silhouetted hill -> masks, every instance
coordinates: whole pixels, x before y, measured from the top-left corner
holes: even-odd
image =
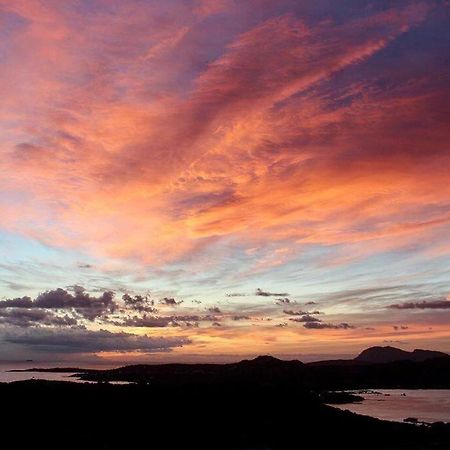
[[[429,359],[440,358],[450,358],[450,356],[446,353],[441,352],[437,351],[424,350],[420,349],[415,349],[412,353],[412,360],[415,361],[424,361]]]
[[[444,353],[425,350],[416,350],[408,352],[391,347],[374,347],[366,350],[353,360],[338,360],[322,361],[305,364],[297,360],[285,361],[266,355],[253,359],[227,364],[182,364],[132,365],[106,370],[96,370],[72,368],[60,369],[39,369],[44,371],[75,372],[73,376],[86,381],[111,382],[116,381],[158,385],[186,385],[198,383],[210,384],[219,383],[230,383],[241,384],[250,381],[259,385],[266,385],[279,380],[295,383],[304,388],[318,391],[350,389],[399,388],[435,388],[450,389],[450,357]]]
[[[416,349],[412,352],[405,351],[394,347],[388,346],[383,347],[377,346],[366,349],[359,354],[354,360],[358,362],[373,363],[386,363],[400,361],[410,361],[421,362],[435,358],[441,358],[450,357],[445,353],[434,351]]]
[[[267,355],[262,355],[264,356],[259,356],[251,360],[243,360],[237,363],[233,363],[228,365],[231,369],[234,367],[246,368],[249,370],[255,369],[272,370],[301,370],[304,368],[305,364],[298,360],[291,360],[287,361],[283,360]]]
[[[197,382],[188,385],[179,383],[118,385],[35,381],[0,384],[1,405],[7,413],[2,420],[3,439],[14,438],[14,447],[74,450],[85,448],[117,450],[130,449],[194,449],[237,450],[262,449],[281,450],[317,448],[356,450],[448,450],[450,446],[450,431],[448,425],[426,428],[408,424],[381,421],[343,411],[324,405],[317,396],[294,381],[281,378],[259,384],[257,376],[250,379],[221,380],[213,383]]]
[[[256,365],[277,365],[286,362],[279,359],[269,355],[262,355],[250,360],[243,360],[238,363],[239,364]],[[300,363],[300,360],[296,362]]]
[[[335,365],[344,366],[352,366],[366,364],[371,364],[369,363],[364,363],[360,361],[356,361],[355,359],[349,360],[339,359],[337,360],[330,360],[316,361],[307,363],[307,366],[313,367],[328,366],[337,366]]]
[[[237,363],[225,364],[172,364],[150,365],[132,365],[109,370],[89,371],[77,374],[82,380],[95,381],[127,381],[131,382],[160,384],[177,383],[185,384],[201,382],[203,383],[228,382],[240,383],[251,379],[258,383],[266,383],[276,379],[299,380],[303,378],[303,374],[306,366],[299,360],[285,361],[266,355],[250,360],[244,360]]]
[[[110,370],[87,371],[78,374],[83,380],[99,381],[91,384],[83,383],[32,381],[0,384],[1,405],[8,413],[2,423],[5,434],[16,427],[27,432],[14,434],[17,448],[75,449],[86,448],[115,449],[161,448],[232,449],[237,450],[260,449],[282,450],[308,448],[344,448],[348,450],[448,450],[450,446],[450,425],[437,424],[427,428],[408,424],[385,422],[335,409],[324,404],[362,400],[354,395],[333,394],[333,390],[376,388],[450,388],[450,357],[434,358],[419,362],[405,360],[379,364],[354,361],[339,361],[306,365],[299,361],[285,361],[269,356],[260,357],[231,364],[186,364],[132,365]],[[111,385],[107,381],[129,381],[134,383],[122,386]]]
[[[450,357],[430,359],[422,362],[406,361],[398,361],[377,364],[364,362],[352,364],[318,365],[308,365],[305,372],[304,383],[314,389],[326,389],[332,390],[389,388],[396,389],[450,389]]]

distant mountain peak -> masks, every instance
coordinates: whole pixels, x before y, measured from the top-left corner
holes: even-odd
[[[270,355],[260,355],[253,359],[249,360],[243,360],[238,364],[250,366],[273,367],[282,367],[291,365],[303,365],[303,363],[297,360],[287,361],[279,359]]]
[[[252,361],[257,362],[280,362],[281,360],[277,358],[270,355],[260,355],[253,359]]]
[[[271,365],[283,363],[283,361],[270,355],[260,355],[253,359],[240,361],[242,362],[240,363],[251,364],[256,364],[266,365],[273,364]]]
[[[363,350],[354,360],[359,362],[376,363],[383,363],[401,361],[410,361],[421,362],[429,359],[447,357],[450,355],[442,352],[418,349],[410,352],[391,346],[375,346]]]

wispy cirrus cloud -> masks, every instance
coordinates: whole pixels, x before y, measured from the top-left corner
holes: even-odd
[[[191,252],[204,251],[217,236],[232,236],[244,240],[288,238],[299,243],[331,244],[375,241],[372,247],[376,252],[379,240],[398,242],[449,222],[437,209],[430,219],[416,221],[417,211],[407,205],[421,191],[416,207],[442,201],[449,194],[438,169],[448,157],[437,150],[445,137],[444,124],[436,111],[433,117],[435,158],[424,165],[419,147],[425,142],[417,132],[410,132],[381,160],[375,156],[380,149],[388,148],[401,125],[445,103],[443,90],[411,95],[396,85],[386,97],[382,91],[351,80],[350,86],[337,87],[343,101],[332,100],[330,88],[333,77],[366,61],[426,19],[429,8],[420,3],[387,10],[339,24],[309,25],[293,13],[269,19],[234,37],[214,61],[201,67],[197,76],[186,77],[188,96],[180,96],[169,77],[166,87],[147,77],[156,61],[174,75],[183,68],[174,66],[178,54],[193,44],[191,27],[202,29],[194,12],[186,15],[182,4],[170,11],[171,22],[152,28],[153,36],[142,30],[158,20],[141,4],[133,1],[114,12],[107,9],[83,23],[84,31],[69,45],[80,20],[75,9],[52,9],[41,4],[34,9],[13,8],[14,13],[30,22],[14,34],[20,40],[36,35],[37,54],[16,55],[17,60],[38,61],[42,71],[34,74],[43,83],[54,84],[50,90],[30,83],[42,93],[61,89],[60,103],[55,112],[53,99],[44,98],[42,108],[51,108],[41,118],[40,128],[27,140],[18,143],[3,164],[8,173],[18,174],[5,184],[24,194],[20,214],[34,221],[49,213],[57,220],[55,226],[31,230],[16,222],[3,224],[60,246],[87,245],[91,250],[113,256],[169,261]],[[161,36],[178,36],[172,28],[185,30],[179,37],[149,58],[155,43],[165,42]],[[433,186],[421,185],[415,174],[419,170],[434,170]],[[387,205],[391,203],[403,204],[402,217]],[[53,21],[60,25],[50,33],[43,30]],[[105,27],[112,14],[117,20],[116,27]],[[282,264],[286,256],[281,255],[268,264]],[[47,55],[43,50],[46,45],[58,50]],[[355,224],[349,232],[348,221],[365,225],[364,230]],[[108,39],[86,40],[95,33]],[[62,41],[69,46],[63,53],[58,46]],[[21,122],[34,121],[34,116],[24,116]],[[77,41],[88,46],[80,53]],[[39,215],[33,210],[39,197]],[[340,164],[346,160],[345,178]],[[52,70],[50,58],[58,58]],[[79,177],[68,177],[67,173],[80,173]],[[144,215],[141,209],[143,200],[147,207]],[[374,174],[385,173],[382,181]],[[125,34],[132,24],[134,33]],[[8,99],[18,90],[10,89]],[[152,87],[160,97],[152,97]],[[253,237],[246,231],[251,225]],[[359,151],[364,138],[364,152]],[[96,97],[87,94],[95,89]],[[383,142],[379,142],[382,127]]]
[[[11,245],[17,261],[2,263],[0,269],[8,275],[0,278],[10,300],[0,301],[3,320],[33,328],[40,324],[49,328],[67,316],[89,326],[107,321],[110,327],[158,328],[168,334],[200,323],[195,336],[225,346],[234,339],[242,343],[252,326],[260,342],[265,342],[265,318],[283,326],[277,329],[288,347],[311,328],[325,342],[332,328],[343,334],[378,325],[372,334],[391,332],[410,310],[429,311],[429,325],[439,321],[432,312],[447,309],[441,288],[416,289],[418,280],[449,280],[439,262],[450,256],[447,240],[450,225],[448,169],[450,162],[448,121],[450,100],[448,53],[448,7],[442,2],[405,1],[401,3],[363,1],[339,6],[323,1],[197,1],[141,2],[0,0],[0,98],[0,171],[0,232],[22,237],[25,243]],[[305,321],[303,327],[285,318],[317,317],[311,306],[316,299],[330,321]],[[56,286],[85,282],[97,292],[47,286],[50,272]],[[421,334],[421,317],[404,332]],[[203,302],[204,310],[190,306],[193,294]],[[21,252],[31,242],[39,242],[41,247]],[[409,278],[402,272],[404,266],[415,267]],[[35,259],[53,259],[42,269]],[[162,295],[143,295],[155,287]],[[443,328],[436,332],[437,339],[445,339]],[[226,303],[216,303],[223,290]],[[72,261],[61,270],[68,254]],[[392,312],[392,321],[381,315]]]

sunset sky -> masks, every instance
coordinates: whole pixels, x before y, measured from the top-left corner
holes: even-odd
[[[0,0],[0,359],[56,361],[229,361],[263,354],[307,360],[353,356],[367,346],[382,345],[450,351],[450,1],[313,0]]]

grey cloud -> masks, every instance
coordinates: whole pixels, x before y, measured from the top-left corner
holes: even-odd
[[[97,297],[91,295],[85,291],[85,289],[79,286],[75,286],[73,294],[61,288],[45,292],[37,297],[34,302],[34,307],[57,309],[66,309],[73,308],[84,317],[91,320],[102,315],[107,311],[111,312],[115,310],[117,306],[114,300],[114,293],[109,291],[104,292],[103,294]]]
[[[290,318],[289,320],[294,322],[305,323],[316,323],[321,322],[321,320],[308,314],[306,314],[301,317]]]
[[[37,310],[17,308],[12,309],[8,308],[0,311],[0,323],[6,324],[26,327],[31,326],[37,323],[42,322],[48,318],[48,312],[41,310]]]
[[[0,301],[0,308],[29,308],[52,309],[73,309],[85,318],[91,320],[103,315],[107,312],[111,312],[115,310],[117,306],[114,300],[114,294],[108,291],[97,297],[91,295],[85,291],[85,289],[79,286],[72,286],[73,294],[67,290],[60,288],[54,290],[50,290],[38,295],[33,302],[30,297],[25,297]]]
[[[39,326],[43,325],[50,326],[77,326],[77,321],[75,318],[67,316],[58,316],[49,311],[41,309],[31,309],[19,308],[5,308],[0,310],[0,323],[8,325],[23,327]]]
[[[160,328],[169,326],[172,320],[170,317],[147,316],[145,314],[141,317],[137,316],[124,318],[122,321],[114,321],[112,322],[114,325],[128,327],[139,327]]]
[[[284,305],[294,303],[296,302],[292,302],[289,298],[285,297],[286,298],[281,298],[277,299],[275,303],[278,305]]]
[[[245,320],[249,320],[252,319],[248,316],[244,315],[234,315],[233,317],[232,315],[232,320],[235,321]]]
[[[157,312],[157,308],[154,307],[154,300],[150,299],[148,296],[144,296],[138,295],[133,296],[127,293],[122,296],[122,299],[127,307],[134,310],[141,312],[149,312],[153,313]]]
[[[184,300],[177,301],[173,298],[168,298],[166,297],[162,299],[161,298],[160,303],[171,306],[176,306],[184,302],[182,301]]]
[[[218,322],[218,318],[211,315],[182,315],[160,316],[154,316],[145,314],[142,316],[125,317],[125,319],[118,321],[111,321],[111,323],[117,326],[132,327],[162,328],[172,326],[197,326],[199,322],[209,321],[214,322]]]
[[[199,321],[205,321],[218,322],[222,319],[221,318],[211,314],[206,314],[208,315],[200,316]]]
[[[356,327],[347,323],[334,324],[319,322],[308,322],[303,325],[303,327],[309,329],[353,329]]]
[[[450,301],[446,299],[444,300],[427,301],[415,302],[410,302],[394,304],[388,306],[389,308],[394,309],[401,309],[399,310],[408,309],[450,309]]]
[[[78,325],[78,323],[76,319],[67,315],[61,316],[56,316],[54,315],[49,321],[44,324],[49,325],[65,327],[74,327]],[[84,328],[86,327],[82,327],[80,328]]]
[[[327,292],[316,295],[312,300],[324,302],[328,305],[345,305],[360,304],[363,302],[374,305],[381,305],[385,307],[390,304],[395,304],[394,308],[401,309],[413,309],[415,304],[434,303],[436,300],[445,302],[445,298],[442,298],[443,291],[446,292],[449,286],[444,282],[437,282],[435,283],[426,283],[410,285],[375,286],[366,288],[354,289],[331,292]],[[397,305],[408,305],[404,307],[397,308]],[[424,301],[418,302],[417,297]],[[449,306],[444,306],[444,308],[449,308]]]
[[[123,332],[115,333],[104,330],[96,331],[79,330],[79,329],[59,331],[47,329],[37,329],[32,332],[34,333],[6,334],[3,339],[8,343],[22,345],[29,348],[34,351],[56,353],[92,353],[110,351],[124,352],[129,351],[136,351],[145,353],[162,352],[169,351],[173,348],[189,344],[191,340],[181,337],[152,337],[135,335]]]
[[[27,296],[24,297],[11,299],[0,301],[0,308],[29,308],[33,307],[33,303],[31,298]]]
[[[264,291],[259,288],[257,288],[255,294],[255,295],[260,296],[269,297],[273,296],[278,297],[286,297],[290,295],[287,293],[276,293]]]
[[[313,315],[317,315],[321,314],[320,311],[315,310],[315,311],[308,312],[302,311],[284,310],[283,309],[283,313],[289,315],[294,316]]]

